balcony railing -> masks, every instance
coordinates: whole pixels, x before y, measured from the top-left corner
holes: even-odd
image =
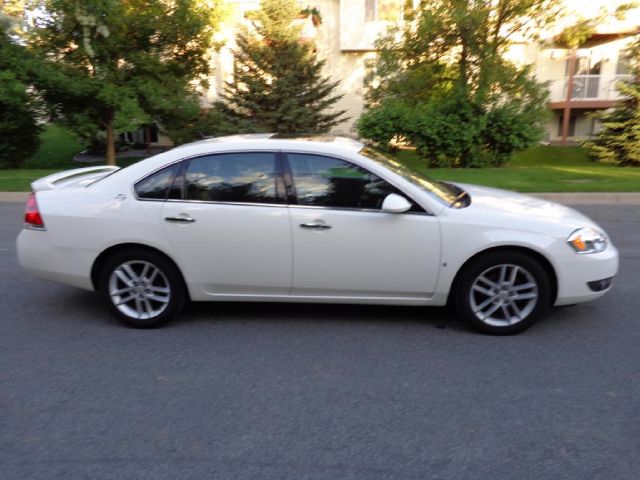
[[[591,100],[618,100],[624,97],[617,91],[616,86],[619,81],[632,79],[632,75],[576,75],[573,79],[573,86],[571,96],[572,101]],[[562,78],[551,81],[550,90],[552,102],[560,102],[567,100],[567,91],[569,84],[569,77]]]

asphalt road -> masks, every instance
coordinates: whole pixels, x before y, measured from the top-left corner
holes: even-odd
[[[129,330],[112,321],[95,294],[33,279],[19,271],[13,243],[21,224],[22,205],[0,203],[0,479],[343,479],[518,479],[638,479],[640,468],[640,210],[637,206],[585,206],[579,207],[606,228],[622,253],[622,269],[612,293],[594,303],[554,310],[550,316],[522,335],[510,337],[493,337],[474,334],[443,309],[267,304],[201,304],[190,307],[181,320],[156,331]]]

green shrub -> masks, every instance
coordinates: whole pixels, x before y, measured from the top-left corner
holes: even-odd
[[[538,142],[542,138],[544,131],[540,123],[533,123],[526,112],[521,112],[511,105],[505,105],[496,108],[486,114],[486,124],[482,134],[482,139],[488,153],[488,162],[493,166],[501,166],[506,164],[515,153],[526,150]]]
[[[22,165],[27,158],[38,148],[40,127],[36,122],[28,93],[25,85],[18,80],[12,72],[4,71],[0,73],[0,168],[16,168]]]
[[[432,167],[466,167],[499,166],[506,164],[514,153],[525,150],[535,144],[542,137],[542,130],[537,121],[532,122],[529,112],[519,110],[512,105],[507,104],[496,107],[487,112],[478,106],[468,102],[444,98],[430,101],[419,105],[408,105],[395,99],[388,99],[364,113],[357,123],[359,135],[376,143],[382,148],[390,149],[390,141],[399,138],[404,139],[414,146],[419,156]]]
[[[408,137],[415,146],[419,155],[428,161],[430,166],[461,167],[478,166],[483,163],[477,146],[484,119],[471,105],[459,102],[437,102],[433,101],[417,108],[409,127]]]
[[[361,137],[366,138],[376,143],[381,148],[385,150],[393,150],[394,146],[391,142],[405,135],[410,127],[413,116],[413,110],[402,102],[396,101],[389,101],[384,103],[379,107],[368,110],[357,120],[357,128]]]
[[[38,136],[40,129],[36,119],[38,114],[38,104],[30,93],[29,73],[32,67],[28,53],[24,46],[16,42],[11,32],[11,26],[0,13],[0,168],[17,168],[38,148]]]
[[[77,136],[69,131],[55,124],[47,124],[40,135],[40,146],[33,156],[25,162],[25,167],[32,168],[71,168],[81,166],[80,164],[74,164],[73,157],[84,149]]]

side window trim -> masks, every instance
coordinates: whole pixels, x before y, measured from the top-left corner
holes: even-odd
[[[386,213],[379,209],[375,209],[352,207],[338,207],[315,205],[299,205],[297,199],[297,193],[291,167],[288,156],[291,154],[299,154],[312,155],[336,159],[344,162],[366,171],[368,174],[376,176],[396,189],[411,202],[419,207],[423,211],[415,212],[408,211],[401,214],[433,216],[424,207],[414,200],[412,196],[406,193],[404,190],[388,180],[373,172],[363,166],[357,164],[350,160],[343,157],[331,154],[326,154],[304,151],[287,150],[283,151],[284,171],[284,177],[286,183],[288,172],[293,198],[289,198],[289,205],[294,208],[325,209],[345,211],[358,211],[378,213]]]
[[[285,173],[286,163],[282,151],[276,151],[275,154],[275,170],[276,192],[276,198],[279,202],[278,205],[287,205],[289,196],[287,182],[285,178]]]
[[[289,205],[297,205],[297,193],[294,180],[293,179],[293,174],[288,157],[289,152],[280,151],[279,154],[281,165],[282,178],[284,183],[286,195],[286,203]]]
[[[185,189],[185,173],[188,162],[183,160],[178,162],[178,169],[175,174],[170,188],[169,189],[165,201],[173,200],[170,197],[174,186],[178,183],[179,191],[179,200],[184,199]]]

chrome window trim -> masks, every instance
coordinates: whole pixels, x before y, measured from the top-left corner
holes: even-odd
[[[211,204],[224,205],[249,206],[276,207],[280,207],[285,208],[289,205],[285,203],[263,203],[239,202],[217,201],[198,200],[176,199],[166,199],[161,202],[182,203]]]
[[[386,212],[380,209],[374,209],[343,207],[318,206],[314,205],[310,205],[288,204],[288,208],[309,209],[334,210],[341,211],[352,211],[374,213],[380,214],[397,215],[408,215],[431,216],[435,216],[427,212],[404,212],[396,213]]]
[[[400,215],[407,214],[425,216],[434,216],[427,212],[412,212],[392,213],[377,209],[352,208],[346,207],[313,206],[281,203],[280,204],[264,203],[238,202],[215,201],[197,200],[192,200],[170,199],[165,200],[149,199],[150,200],[142,199],[140,201],[155,201],[175,203],[192,203],[199,204],[222,205],[245,206],[256,206],[273,208],[274,207],[289,208],[327,210],[348,211],[364,212],[381,214]]]

